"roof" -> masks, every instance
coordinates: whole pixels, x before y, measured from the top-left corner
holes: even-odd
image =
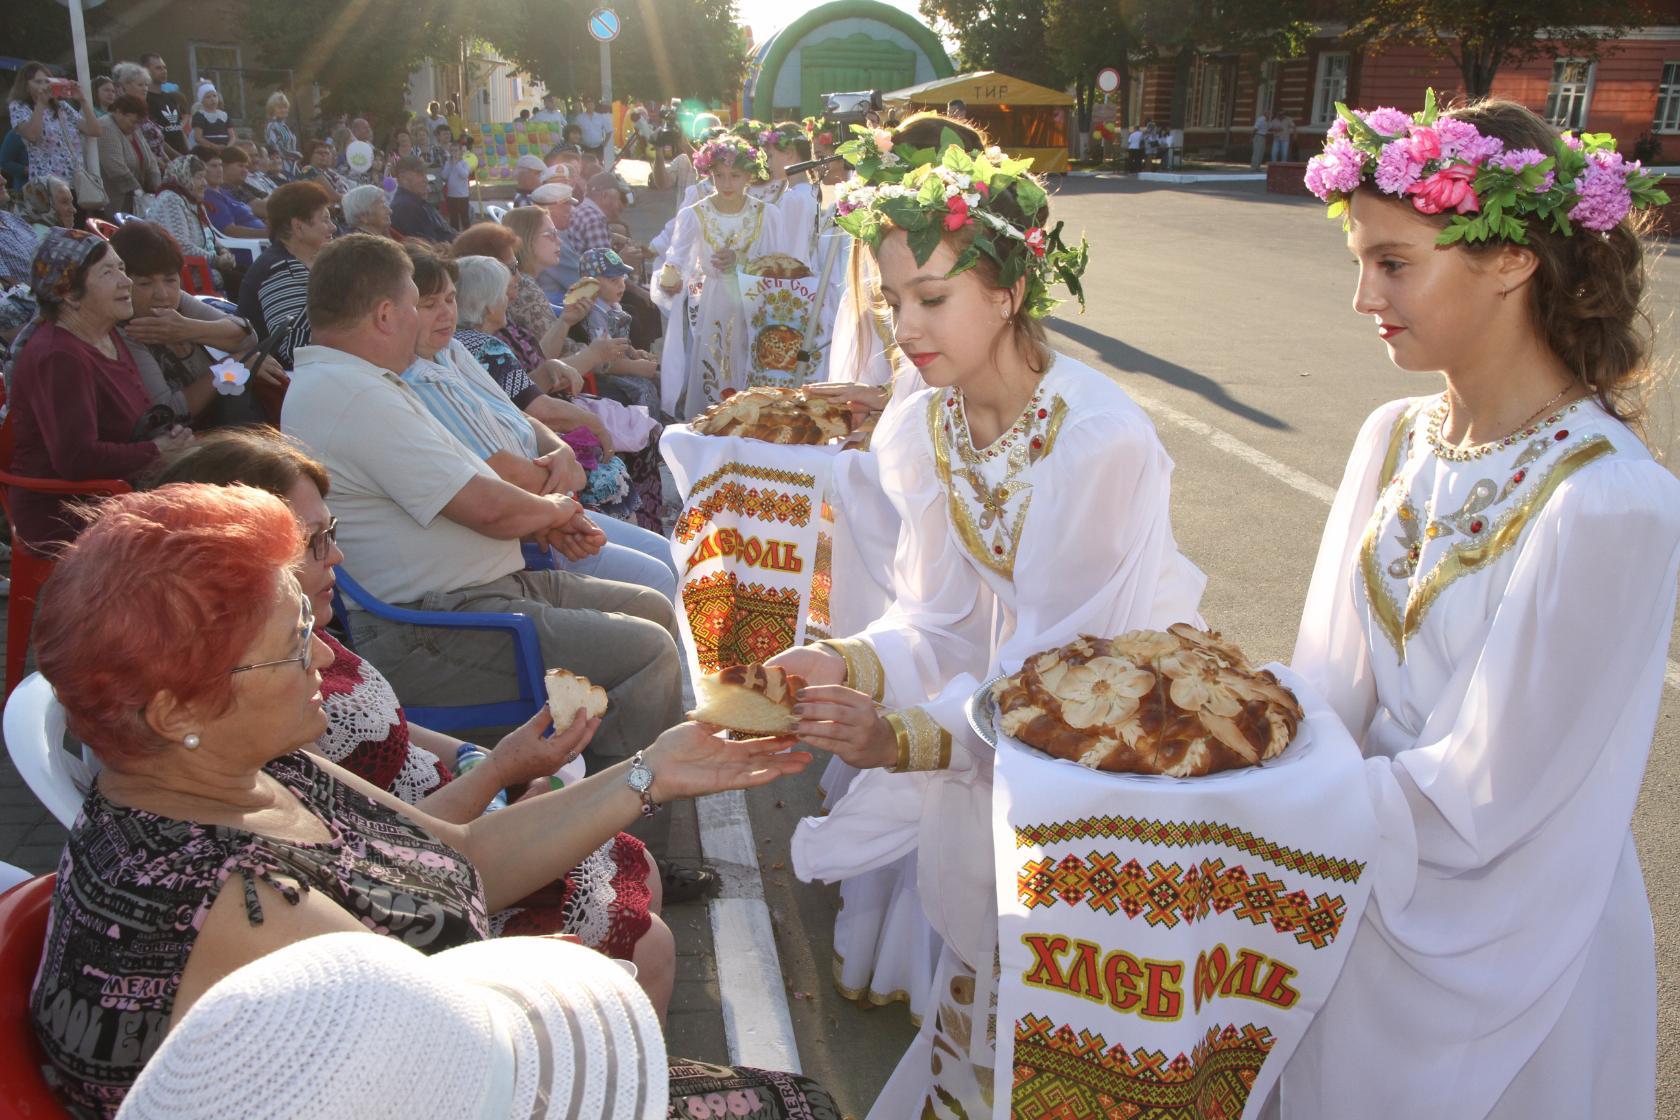
[[[917,105],[942,105],[951,100],[959,100],[977,105],[994,104],[1074,106],[1077,102],[1071,94],[1051,89],[997,72],[988,70],[964,73],[893,91],[882,96],[886,102],[906,102]]]

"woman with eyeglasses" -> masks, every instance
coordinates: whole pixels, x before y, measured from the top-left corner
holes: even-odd
[[[103,763],[60,859],[47,941],[29,1005],[51,1083],[78,1116],[111,1117],[167,1031],[223,976],[284,946],[328,932],[391,936],[428,954],[493,936],[491,915],[555,881],[630,824],[673,799],[763,784],[803,769],[811,759],[785,739],[727,741],[697,723],[673,727],[631,761],[462,824],[407,803],[310,750],[330,729],[322,683],[334,654],[314,630],[315,606],[297,576],[307,537],[286,501],[253,487],[177,484],[109,499],[60,562],[38,605],[38,658],[75,734]],[[766,1120],[837,1115],[826,1095],[791,1077],[706,1068],[696,1073],[673,1063],[672,1096],[701,1084],[746,1082],[764,1099]],[[578,712],[548,748],[562,757],[583,747],[599,724]],[[545,708],[518,733],[537,738],[552,724]],[[311,550],[333,547],[319,524]]]
[[[117,328],[133,314],[132,285],[112,245],[88,232],[54,229],[37,249],[32,265],[32,288],[39,315],[14,341],[15,360],[11,380],[11,412],[15,436],[12,471],[25,476],[53,480],[134,479],[157,466],[158,459],[190,446],[192,434],[183,426],[166,421],[157,427],[146,422],[150,401],[133,358]],[[78,527],[61,496],[18,488],[12,491],[10,506],[16,540],[42,556],[75,537]]]

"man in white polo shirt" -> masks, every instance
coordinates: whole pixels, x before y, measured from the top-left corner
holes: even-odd
[[[411,261],[400,247],[384,238],[355,234],[331,242],[312,266],[309,290],[313,345],[300,349],[282,413],[282,430],[306,443],[331,474],[339,543],[349,572],[377,599],[414,610],[525,613],[535,622],[545,664],[577,673],[608,690],[609,710],[590,748],[604,757],[631,755],[682,718],[680,665],[672,606],[654,590],[558,571],[525,571],[520,541],[528,538],[552,545],[572,559],[598,552],[606,538],[573,498],[558,494],[536,495],[505,482],[436,420],[399,374],[412,360],[419,323]],[[392,623],[353,609],[350,624],[358,651],[385,673],[404,702],[441,705],[503,701],[516,695],[513,645],[504,632],[443,630]]]

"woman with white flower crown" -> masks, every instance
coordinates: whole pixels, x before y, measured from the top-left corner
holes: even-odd
[[[917,147],[882,129],[841,148],[859,175],[843,188],[838,223],[872,251],[899,346],[931,387],[897,407],[875,435],[880,481],[902,523],[893,574],[895,603],[856,637],[788,651],[771,660],[811,682],[799,696],[799,736],[863,771],[825,819],[802,822],[793,843],[800,876],[834,881],[886,866],[914,851],[924,912],[944,942],[921,1032],[870,1112],[876,1120],[990,1114],[997,916],[992,861],[991,751],[966,725],[964,703],[986,679],[1083,632],[1111,633],[1193,619],[1204,578],[1177,550],[1168,518],[1170,462],[1145,414],[1105,375],[1048,348],[1041,320],[1055,305],[1049,285],[1060,281],[1079,297],[1086,246],[1067,247],[1047,223],[1047,197],[1026,164],[993,149],[966,150],[948,129],[933,147]]]
[[[708,142],[695,156],[695,169],[712,182],[713,192],[679,212],[669,252],[658,275],[659,301],[670,317],[661,360],[662,408],[672,415],[689,418],[720,400],[724,391],[747,388],[749,328],[743,309],[739,278],[740,270],[751,258],[774,252],[798,253],[799,235],[787,233],[781,211],[747,194],[746,187],[765,167],[763,151],[736,137],[725,135]]]
[[[1345,223],[1359,273],[1353,308],[1371,319],[1400,369],[1443,374],[1445,391],[1381,406],[1360,431],[1324,534],[1294,654],[1294,668],[1331,702],[1363,749],[1386,843],[1371,897],[1341,977],[1283,1076],[1280,1108],[1286,1117],[1650,1118],[1654,1111],[1656,992],[1651,918],[1630,827],[1662,693],[1680,557],[1680,483],[1652,458],[1635,430],[1651,351],[1641,304],[1647,276],[1635,210],[1665,202],[1654,177],[1616,153],[1609,136],[1563,137],[1523,106],[1487,101],[1438,115],[1431,94],[1422,113],[1342,111],[1305,182]]]

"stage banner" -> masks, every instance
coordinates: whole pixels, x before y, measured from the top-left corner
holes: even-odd
[[[665,428],[659,450],[685,500],[670,541],[679,577],[678,619],[693,674],[708,674],[727,666],[761,661],[807,641],[809,619],[826,615],[827,553],[818,547],[824,534],[823,505],[837,446],[787,446],[738,437],[697,435],[684,424]]]
[[[1307,716],[1290,747],[1266,766],[1188,779],[1108,774],[1045,755],[1004,736],[998,740],[994,810],[1000,925],[995,1116],[1025,1120],[1071,1117],[1148,1117],[1158,1120],[1254,1120],[1340,971],[1370,890],[1378,834],[1359,751],[1329,707],[1283,666],[1269,667],[1300,699]]]

